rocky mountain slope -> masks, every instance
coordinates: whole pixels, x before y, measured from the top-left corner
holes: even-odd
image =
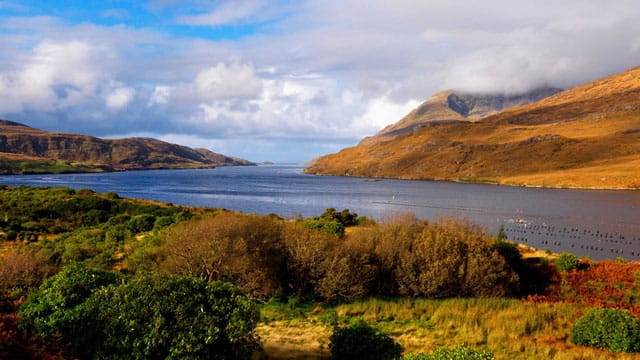
[[[236,165],[254,165],[249,161],[218,154],[205,149],[192,149],[188,147],[169,143],[155,139],[147,138],[103,139],[84,135],[49,132],[29,127],[19,123],[4,120],[0,120],[0,173],[67,172],[104,171],[165,168],[201,168]]]
[[[531,104],[506,110],[474,122],[446,122],[419,128],[384,141],[366,141],[359,145],[319,159],[306,171],[313,174],[416,179],[433,179],[498,183],[502,184],[559,187],[610,188],[640,188],[640,67],[625,72],[569,89]]]
[[[437,93],[408,114],[399,121],[386,127],[375,135],[364,139],[362,143],[370,143],[390,140],[398,136],[410,133],[421,127],[430,126],[457,121],[476,121],[506,109],[531,103],[560,92],[562,89],[550,87],[542,87],[522,94],[505,95],[499,94],[475,94],[449,90]]]

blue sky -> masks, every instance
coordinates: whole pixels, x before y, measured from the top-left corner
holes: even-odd
[[[0,117],[48,130],[81,133],[104,137],[148,136],[258,161],[301,162],[346,147],[392,123],[439,90],[454,88],[475,92],[517,93],[542,85],[568,87],[640,65],[640,2],[633,0],[604,1],[596,0],[539,1],[473,0],[452,2],[428,0],[263,1],[259,0],[215,1],[150,0],[146,1],[0,1]]]

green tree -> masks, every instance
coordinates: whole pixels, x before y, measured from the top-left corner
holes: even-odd
[[[565,252],[560,254],[556,261],[556,266],[558,271],[565,272],[578,268],[579,264],[579,259],[574,254]]]
[[[131,359],[248,359],[258,346],[258,342],[254,332],[259,316],[256,306],[232,284],[218,282],[208,283],[201,279],[182,276],[155,275],[134,279],[126,284],[115,285],[98,290],[87,302],[85,310],[96,315],[104,337],[96,347],[93,356],[97,358]]]
[[[92,348],[94,343],[100,339],[98,331],[94,328],[91,314],[87,313],[83,305],[92,294],[95,289],[117,282],[119,276],[110,272],[89,269],[81,264],[74,264],[64,268],[61,272],[45,280],[41,286],[29,295],[27,300],[21,307],[19,314],[21,326],[37,333],[47,338],[52,338],[57,335],[61,336],[63,341],[71,343],[74,350],[81,353],[83,348]]]

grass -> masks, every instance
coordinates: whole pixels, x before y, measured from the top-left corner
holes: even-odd
[[[358,320],[363,320],[391,336],[405,348],[405,353],[430,352],[442,347],[454,347],[461,344],[466,344],[473,348],[490,350],[500,359],[636,359],[637,355],[616,353],[574,345],[569,340],[571,326],[578,317],[586,311],[587,307],[576,304],[554,303],[534,303],[513,299],[450,299],[440,300],[418,299],[385,299],[374,298],[338,305],[324,305],[304,304],[298,307],[287,304],[275,305],[271,303],[262,307],[263,318],[257,329],[263,343],[265,357],[273,359],[320,359],[329,357],[328,338],[331,333],[333,324],[337,322],[343,324]]]
[[[55,174],[66,173],[104,172],[112,170],[106,166],[80,162],[71,162],[58,160],[42,159],[22,159],[0,158],[0,174],[40,174],[51,173]]]

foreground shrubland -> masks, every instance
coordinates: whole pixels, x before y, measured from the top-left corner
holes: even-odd
[[[164,357],[219,358],[249,357],[256,349],[259,334],[266,358],[327,358],[336,331],[354,328],[356,334],[399,343],[412,358],[427,359],[466,354],[487,358],[607,358],[610,353],[574,345],[571,330],[575,321],[591,307],[624,308],[631,312],[607,317],[631,323],[636,330],[639,305],[638,263],[578,261],[568,253],[554,261],[523,261],[518,247],[468,222],[445,219],[433,222],[401,214],[377,222],[344,210],[329,209],[314,218],[283,219],[274,215],[248,215],[223,210],[190,208],[120,198],[115,194],[98,194],[91,191],[60,188],[0,187],[0,352],[0,358],[19,353],[20,358]],[[602,336],[591,325],[583,325],[574,339],[584,345],[605,347],[588,336]],[[623,339],[637,345],[635,329]],[[258,303],[262,309],[259,323],[255,307]],[[611,349],[636,350],[636,346],[615,347]],[[399,348],[389,342],[394,357]],[[232,347],[222,352],[221,342]]]

